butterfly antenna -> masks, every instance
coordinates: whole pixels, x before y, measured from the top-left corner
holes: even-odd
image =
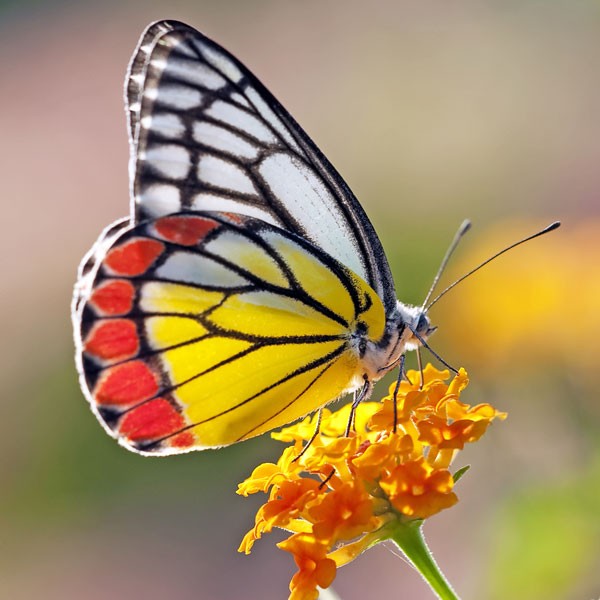
[[[484,266],[508,251],[524,243],[554,230],[560,227],[561,223],[557,220],[540,231],[539,231],[506,247],[489,258],[462,276],[447,287],[424,308],[424,312],[426,312],[448,292],[459,283],[476,272]]]
[[[427,294],[425,299],[422,304],[422,312],[427,312],[425,308],[437,285],[448,263],[450,258],[456,249],[461,239],[471,227],[471,222],[467,219],[462,222],[445,254],[440,266]]]

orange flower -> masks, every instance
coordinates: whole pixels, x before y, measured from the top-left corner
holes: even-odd
[[[366,444],[363,452],[352,458],[352,464],[355,475],[365,481],[371,481],[376,482],[380,477],[382,472],[393,469],[400,459],[401,462],[411,457],[414,450],[414,443],[412,437],[407,434],[397,433],[399,434],[389,434],[380,436],[376,443],[370,443]]]
[[[327,556],[328,546],[308,534],[294,534],[290,538],[276,545],[281,549],[293,554],[299,570],[293,577],[290,583],[291,594],[288,600],[317,600],[319,595],[317,587],[326,588],[333,582],[336,572],[336,562]]]
[[[458,500],[457,496],[452,492],[454,482],[451,473],[445,469],[435,469],[422,458],[401,464],[380,480],[379,485],[389,499],[393,507],[402,514],[409,517],[424,519],[438,512],[455,504]]]
[[[373,499],[359,480],[352,483],[345,483],[335,487],[318,502],[308,508],[308,517],[313,524],[312,532],[315,538],[331,543],[352,539],[376,528],[379,520],[373,514]]]
[[[320,483],[314,479],[304,478],[303,479],[285,480],[279,485],[273,487],[270,500],[260,508],[256,516],[254,529],[245,536],[239,549],[249,555],[255,540],[259,539],[263,533],[268,533],[274,527],[293,529],[292,520],[298,517],[308,501],[315,497]]]
[[[317,586],[327,587],[335,576],[336,568],[352,560],[371,545],[389,538],[398,541],[423,520],[458,502],[449,465],[465,444],[478,440],[492,421],[507,417],[486,403],[472,407],[459,401],[460,395],[468,384],[467,373],[461,369],[448,385],[449,373],[427,365],[422,374],[410,370],[394,397],[395,385],[390,388],[390,395],[381,402],[369,402],[359,405],[350,434],[345,437],[351,407],[346,406],[335,412],[323,409],[319,433],[314,435],[318,418],[307,418],[272,435],[276,439],[292,443],[283,453],[277,464],[269,463],[258,466],[249,478],[239,486],[238,493],[246,495],[260,491],[269,494],[269,499],[258,511],[253,529],[244,538],[239,550],[249,554],[254,542],[274,527],[287,529],[293,535],[277,546],[294,555],[298,569],[290,585],[291,599],[306,600],[318,598]],[[303,450],[301,445],[310,441],[310,445]]]

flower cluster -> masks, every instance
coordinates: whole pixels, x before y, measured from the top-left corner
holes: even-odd
[[[271,436],[291,444],[283,452],[278,462],[261,464],[239,487],[238,493],[245,496],[261,491],[269,494],[269,499],[258,511],[253,529],[245,535],[239,550],[249,554],[255,541],[275,527],[289,531],[292,535],[277,546],[293,555],[298,569],[290,584],[290,600],[314,600],[319,596],[317,587],[326,588],[333,582],[337,567],[346,564],[371,545],[386,539],[397,539],[394,530],[406,524],[420,524],[423,520],[456,503],[457,497],[453,490],[455,479],[449,469],[454,456],[467,443],[478,441],[492,420],[506,417],[487,403],[471,407],[458,399],[468,383],[467,373],[461,369],[448,385],[449,371],[439,371],[429,365],[424,369],[422,385],[420,373],[411,370],[397,389],[395,383],[390,389],[390,394],[380,402],[364,402],[358,406],[350,435],[345,435],[350,414],[349,404],[334,413],[324,408],[316,437],[317,417],[308,418]]]

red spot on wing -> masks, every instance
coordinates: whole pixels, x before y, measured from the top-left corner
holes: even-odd
[[[147,364],[140,360],[135,360],[105,369],[94,389],[94,398],[99,405],[118,405],[125,406],[149,399],[158,392],[158,378]]]
[[[89,302],[97,313],[104,315],[121,315],[126,314],[131,311],[135,291],[133,286],[129,281],[123,280],[113,280],[104,282],[94,289],[90,297]]]
[[[227,217],[227,219],[233,223],[238,224],[242,224],[246,222],[247,218],[237,213],[229,212],[223,212],[222,214]]]
[[[144,238],[133,238],[118,246],[111,249],[107,254],[104,263],[111,271],[119,275],[134,276],[140,275],[146,272],[153,263],[164,250],[164,246],[160,241]]]
[[[125,414],[119,425],[119,432],[128,439],[133,442],[156,440],[172,434],[185,427],[185,421],[181,414],[165,399],[159,397],[141,405]]]
[[[139,349],[139,340],[135,323],[127,319],[115,319],[96,323],[88,335],[84,345],[84,351],[90,355],[105,360],[123,360],[135,356]]]
[[[176,435],[169,439],[169,444],[171,447],[182,448],[187,448],[193,446],[195,443],[195,437],[193,433],[189,431],[186,431]]]
[[[192,246],[197,244],[211,231],[217,227],[219,223],[211,219],[193,216],[169,216],[158,219],[155,223],[156,232],[167,241],[188,246]]]

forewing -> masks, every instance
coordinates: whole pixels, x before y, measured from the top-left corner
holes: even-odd
[[[360,384],[359,356],[350,338],[359,320],[374,340],[382,338],[385,326],[384,308],[375,292],[361,279],[321,251],[292,234],[256,219],[233,214],[200,212],[170,215],[113,231],[103,236],[82,268],[81,283],[76,292],[74,316],[81,383],[95,412],[108,431],[129,449],[150,454],[168,454],[225,445],[263,433],[310,412]]]
[[[229,211],[258,218],[304,237],[351,269],[375,289],[389,314],[395,309],[396,300],[392,277],[378,237],[361,206],[339,174],[289,114],[248,69],[224,49],[187,25],[173,21],[162,21],[152,25],[144,32],[131,62],[126,87],[131,146],[132,214],[137,222],[187,209]]]

